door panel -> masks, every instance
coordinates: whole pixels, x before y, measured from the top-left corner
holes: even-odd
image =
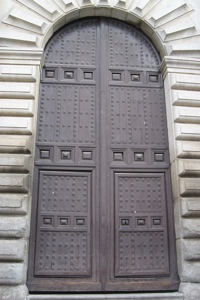
[[[178,285],[175,256],[172,201],[169,172],[169,159],[163,84],[159,71],[160,61],[157,53],[148,39],[138,30],[123,22],[104,18],[81,20],[64,27],[50,40],[45,51],[45,64],[42,72],[36,150],[34,184],[34,196],[32,212],[28,284],[30,291],[76,292],[81,291],[143,291],[176,290]]]
[[[115,173],[115,232],[115,276],[119,276],[119,277],[148,275],[169,274],[169,266],[168,257],[165,252],[167,248],[166,213],[165,200],[165,179],[163,173],[134,173]]]
[[[90,227],[91,209],[91,174],[87,173],[76,172],[40,171],[39,209],[40,215],[36,244],[37,251],[36,258],[36,268],[35,275],[58,276],[64,276],[68,277],[75,276],[91,276],[91,231]]]

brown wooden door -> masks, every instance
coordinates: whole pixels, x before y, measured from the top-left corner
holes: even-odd
[[[173,227],[173,214],[169,170],[169,161],[163,83],[159,72],[160,60],[150,41],[138,30],[127,24],[113,19],[96,18],[77,21],[62,29],[50,40],[45,51],[44,66],[41,81],[34,182],[34,196],[32,214],[28,284],[30,291],[53,291],[58,292],[75,291],[143,291],[176,290],[178,286],[176,269]]]

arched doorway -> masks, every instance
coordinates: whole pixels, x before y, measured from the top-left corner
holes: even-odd
[[[120,21],[103,18],[94,18],[75,22],[62,29],[51,39],[45,51],[45,63],[42,74],[36,148],[34,194],[30,251],[28,284],[30,291],[147,291],[174,290],[178,288],[173,227],[173,215],[169,169],[168,143],[162,78],[159,71],[160,63],[159,57],[151,43],[140,31]]]

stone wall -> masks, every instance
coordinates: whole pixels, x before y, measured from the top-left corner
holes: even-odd
[[[40,72],[43,61],[43,50],[47,41],[57,29],[75,19],[90,16],[104,16],[117,18],[130,23],[142,29],[155,45],[163,60],[161,68],[164,77],[170,150],[177,246],[178,266],[181,283],[179,293],[164,294],[156,295],[163,299],[181,299],[196,300],[200,298],[200,184],[200,43],[200,28],[199,17],[200,9],[195,0],[145,0],[141,1],[133,0],[17,0],[1,0],[0,5],[0,121],[0,266],[0,299],[15,300],[24,300],[28,294],[26,286],[26,279],[30,222],[35,133],[37,113]],[[131,299],[150,299],[150,293],[147,297],[136,295]],[[28,296],[29,299],[51,299],[40,296]]]

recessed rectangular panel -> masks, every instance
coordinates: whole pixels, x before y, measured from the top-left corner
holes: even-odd
[[[35,275],[56,276],[91,276],[91,240],[92,236],[91,232],[90,223],[85,220],[90,220],[91,206],[91,173],[87,172],[65,172],[53,171],[40,171],[39,203],[39,211],[43,216],[43,225],[38,229],[37,236],[37,241],[36,264]],[[52,215],[57,220],[55,225],[52,229],[53,219]],[[76,213],[80,216],[75,217]]]
[[[161,147],[166,145],[167,141],[166,128],[166,124],[162,121],[165,113],[163,102],[163,93],[161,89],[157,88],[146,88],[118,86],[111,85],[109,89],[109,98],[110,104],[108,112],[108,121],[109,125],[108,128],[110,133],[109,138],[110,143],[114,145],[134,145],[134,147],[141,147],[145,144],[147,148],[153,145]]]
[[[39,161],[43,163],[48,163],[53,162],[54,158],[54,147],[48,146],[41,146],[39,144],[36,150],[36,159],[39,163]]]
[[[115,260],[115,277],[122,277],[127,276],[132,277],[151,274],[151,275],[164,274],[162,275],[168,274],[169,270],[167,239],[168,241],[167,234],[166,219],[161,225],[161,215],[163,221],[166,212],[165,197],[165,178],[163,173],[120,173],[116,172],[114,181],[115,187],[115,224],[120,224],[120,226],[115,226],[115,244],[113,249]]]
[[[131,74],[131,81],[139,82],[140,80],[140,74]]]
[[[74,79],[74,71],[64,71],[64,78],[67,79]]]
[[[45,70],[45,77],[48,78],[54,78],[55,76],[55,70]]]
[[[168,274],[168,259],[165,254],[166,253],[167,241],[164,232],[135,232],[120,232],[117,240],[118,246],[117,253],[117,259],[115,267],[115,277],[130,277],[153,275]]]
[[[93,72],[84,72],[84,79],[88,80],[92,80],[93,78]]]
[[[121,73],[112,73],[112,80],[117,81],[121,81]]]
[[[66,143],[93,144],[95,143],[95,132],[96,128],[95,119],[95,108],[96,104],[95,91],[95,86],[58,84],[59,85],[53,84],[43,84],[41,92],[40,112],[42,116],[39,120],[38,142],[47,142]],[[44,100],[48,97],[48,101]]]

